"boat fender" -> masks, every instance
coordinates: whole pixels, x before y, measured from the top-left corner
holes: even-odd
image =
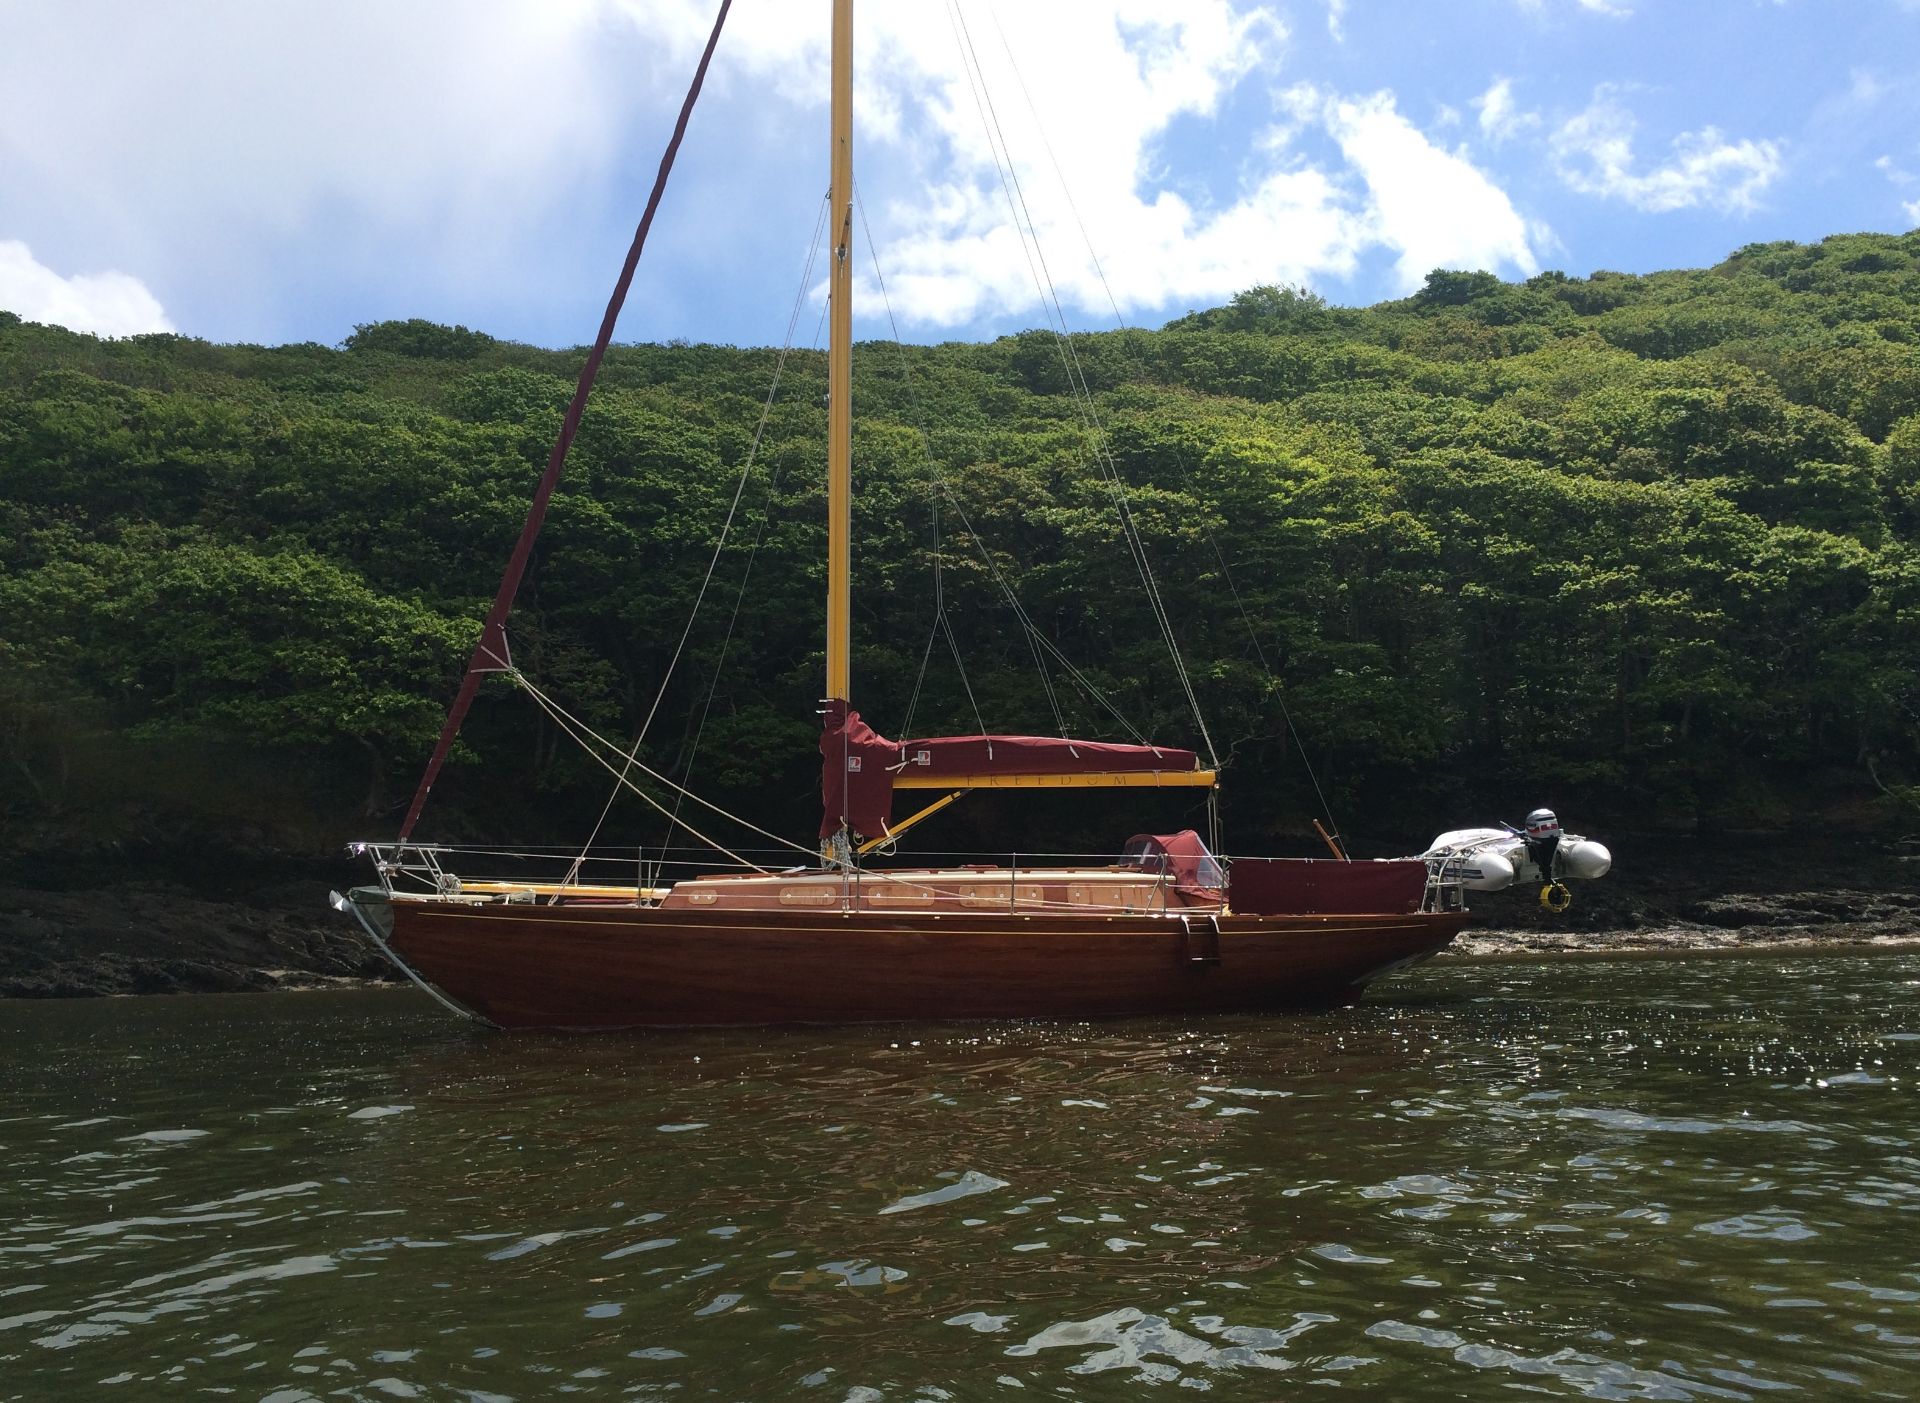
[[[1517,878],[1514,865],[1509,858],[1490,848],[1482,847],[1450,860],[1443,868],[1446,877],[1459,881],[1470,890],[1491,892],[1503,890],[1513,885]]]
[[[1539,904],[1552,914],[1561,914],[1570,908],[1573,898],[1570,890],[1564,882],[1556,880],[1542,886],[1539,895]]]
[[[1562,876],[1585,880],[1597,879],[1605,875],[1611,868],[1611,852],[1605,845],[1589,839],[1568,836],[1562,840],[1558,850],[1559,868]]]

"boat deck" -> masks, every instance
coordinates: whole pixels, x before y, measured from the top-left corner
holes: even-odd
[[[464,881],[448,892],[394,895],[401,901],[499,902],[555,906],[626,905],[678,910],[733,911],[814,910],[939,913],[991,911],[1104,916],[1225,910],[1222,891],[1177,885],[1169,876],[1135,867],[1015,868],[979,864],[969,867],[702,875],[665,886]]]

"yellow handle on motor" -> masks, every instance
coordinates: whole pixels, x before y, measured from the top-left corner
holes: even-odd
[[[1570,908],[1573,899],[1570,889],[1562,882],[1555,881],[1542,886],[1539,896],[1539,904],[1552,914],[1560,914]]]

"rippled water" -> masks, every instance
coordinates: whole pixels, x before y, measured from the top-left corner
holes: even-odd
[[[0,1399],[222,1395],[276,1399],[639,1397],[967,1399],[1032,1392],[1091,1399],[1137,1397],[1146,1381],[1264,1400],[1315,1384],[1401,1400],[1531,1393],[1609,1398],[1920,1397],[1920,955],[1444,967],[1406,977],[1358,1008],[1328,1015],[1080,1025],[970,1025],[566,1038],[477,1034],[402,992],[0,1004]]]

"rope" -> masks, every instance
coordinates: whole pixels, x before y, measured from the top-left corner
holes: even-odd
[[[1018,202],[1017,220],[1024,219],[1045,284],[1044,299],[1049,302],[1058,328],[1054,336],[1083,415],[1094,434],[1094,455],[1111,492],[1129,546],[1191,710],[1216,768],[1219,762],[1180,650],[1170,617],[1157,586],[1145,548],[1126,499],[1125,490],[1087,379],[1067,328],[1068,323],[1040,243],[1037,230],[993,101],[962,13],[959,26],[966,35],[967,50],[980,77],[980,89],[1006,159],[1003,190],[1009,185]]]
[[[571,858],[575,852],[571,846],[539,849],[505,849],[482,846],[436,845],[429,847],[407,844],[407,850],[413,850],[525,861],[552,861]],[[587,863],[617,864],[630,869],[635,858],[633,849],[621,849],[588,856]],[[662,859],[663,864],[681,866],[711,866],[711,855],[707,847],[690,847],[670,850],[704,855],[705,861]],[[769,850],[735,849],[740,853],[760,852],[764,854]]]
[[[772,516],[780,478],[780,469],[777,464],[769,475],[767,504],[756,530],[734,599],[728,623],[693,735],[686,749],[686,760],[681,772],[682,783],[691,778],[725,663],[757,556]],[[790,346],[822,241],[830,207],[830,193],[823,194],[821,207],[794,308],[791,313],[782,354],[782,362]],[[670,845],[684,800],[684,795],[676,795],[672,819],[662,840],[662,852],[671,851]],[[817,347],[826,318],[827,309],[824,299],[810,345]]]
[[[569,859],[576,850],[572,844],[563,845],[500,847],[488,844],[410,843],[404,844],[367,844],[369,850],[498,857],[528,860]],[[1101,868],[1113,865],[1112,850],[1096,852],[1072,851],[1023,851],[1021,859],[1076,859]],[[1007,859],[1011,854],[998,850],[930,850],[919,856],[961,859]],[[631,864],[633,848],[608,846],[590,857],[590,861]],[[705,855],[709,850],[704,846],[684,845],[664,851]],[[742,847],[735,851],[765,855],[783,853],[786,849],[757,849]],[[810,857],[816,856],[812,849],[805,849]]]
[[[587,744],[589,740],[615,754],[621,753],[620,746],[596,732],[586,723],[568,713],[537,687],[516,668],[508,674],[533,697],[538,704],[600,763],[612,773],[614,767]],[[815,857],[814,851],[762,828],[684,788],[636,759],[631,766],[668,789],[677,791],[706,809],[788,849]],[[692,834],[744,865],[763,870],[701,833],[683,820],[682,825]],[[665,815],[666,807],[621,775],[621,782]]]
[[[1025,100],[1037,134],[1088,252],[1092,266],[1115,315],[1116,322],[1122,330],[1129,330],[1125,323],[1097,252],[1045,130],[1010,43],[993,7],[989,4],[988,11],[1007,58],[1008,65]]]
[[[939,505],[937,497],[932,504],[931,545],[934,557],[936,600],[936,609],[934,621],[930,628],[902,725],[902,733],[910,738],[913,734],[913,721],[927,674],[934,642],[940,631],[941,615],[937,602],[942,588],[941,571],[941,542],[939,526]]]
[[[1134,741],[1158,752],[1159,747],[1155,746],[1121,713],[1110,699],[1088,679],[1078,669],[1051,641],[1038,635],[1040,644],[1051,653],[1072,679],[1094,700],[1107,709]]]
[[[714,549],[682,633],[663,673],[655,698],[635,735],[616,780],[624,781],[627,769],[631,767],[665,696],[679,661],[686,647],[709,586],[728,541],[738,508],[753,467],[772,402],[771,390],[756,434],[745,461]],[[583,855],[600,833],[622,786],[617,781],[582,849]],[[778,372],[776,368],[774,388],[778,386]]]
[[[956,639],[944,609],[937,617],[942,631],[946,638],[964,690],[976,720],[980,735],[985,739],[988,735],[981,712],[967,676],[963,659]],[[992,744],[988,739],[988,760],[992,759]]]
[[[571,716],[531,684],[522,673],[510,674],[534,699],[541,709],[595,760],[616,777],[618,784],[630,789],[650,805],[663,813],[667,812],[664,805],[633,783],[624,772],[619,771],[590,744],[589,739],[614,752],[619,748]],[[687,825],[689,831],[738,864],[759,871],[767,870]],[[645,772],[645,766],[636,766]]]
[[[1294,741],[1311,784],[1337,839],[1339,830],[1299,731],[1293,720],[1285,699],[1284,689],[1268,663],[1252,618],[1233,579],[1229,566],[1209,523],[1204,523],[1209,542],[1220,565],[1223,578],[1227,582],[1272,695],[1280,710],[1285,728]]]

